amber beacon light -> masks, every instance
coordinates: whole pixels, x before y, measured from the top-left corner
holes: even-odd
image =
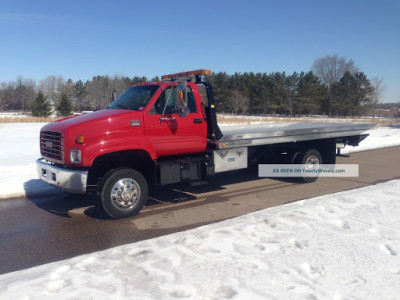
[[[211,75],[211,70],[204,69],[200,69],[198,70],[190,71],[177,73],[166,75],[164,75],[160,78],[163,80],[175,78],[179,77],[183,77],[199,75]]]

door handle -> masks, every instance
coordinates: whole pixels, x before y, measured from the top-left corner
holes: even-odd
[[[160,121],[165,121],[176,120],[176,117],[162,117],[161,116]]]
[[[201,119],[200,119],[197,118],[193,120],[194,124],[200,124],[204,121]]]

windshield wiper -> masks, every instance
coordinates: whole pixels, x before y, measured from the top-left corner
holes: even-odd
[[[129,109],[127,106],[121,104],[117,104],[116,107],[116,108]]]

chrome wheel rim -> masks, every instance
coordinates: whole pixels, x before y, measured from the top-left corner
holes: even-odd
[[[312,155],[308,157],[305,164],[308,165],[319,165],[319,160],[317,156],[313,155]]]
[[[309,170],[314,169],[318,169],[320,161],[319,160],[317,156],[313,155],[312,155],[308,157],[305,163],[306,170],[307,169]]]
[[[122,209],[128,209],[134,206],[137,201],[139,200],[140,196],[140,188],[137,182],[130,178],[123,178],[116,182],[111,191],[111,198],[115,206]]]

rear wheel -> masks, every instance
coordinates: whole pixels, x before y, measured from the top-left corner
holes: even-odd
[[[322,158],[320,153],[315,149],[309,149],[299,154],[295,162],[296,164],[300,164],[304,165],[304,169],[311,171],[316,168],[321,164],[322,164]],[[305,175],[301,178],[302,180],[303,181],[307,183],[311,182],[315,182],[318,178],[318,173],[314,173],[311,175],[306,175],[306,172]]]
[[[113,218],[122,218],[137,215],[147,200],[148,194],[148,185],[146,180],[141,173],[133,169],[121,168],[110,172],[102,179],[99,202],[106,214]]]

